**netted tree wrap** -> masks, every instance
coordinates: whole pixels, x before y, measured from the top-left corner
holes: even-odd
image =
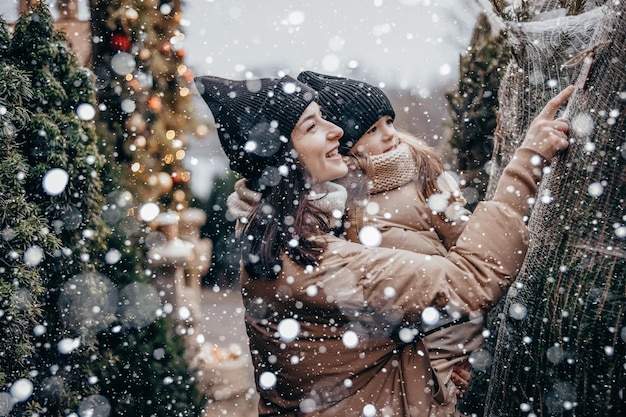
[[[526,259],[515,285],[508,293],[502,305],[503,321],[499,328],[489,387],[485,404],[484,416],[556,416],[617,416],[626,413],[626,325],[623,318],[626,305],[626,227],[624,219],[626,200],[625,179],[626,142],[624,105],[626,98],[626,2],[613,2],[603,15],[597,30],[581,60],[580,77],[576,80],[577,92],[571,97],[565,116],[570,121],[570,135],[574,141],[567,153],[552,166],[553,172],[542,182],[529,224],[532,239]]]
[[[550,98],[574,79],[580,70],[580,65],[563,66],[589,48],[593,31],[598,27],[603,15],[603,7],[598,7],[603,1],[572,2],[533,0],[516,4],[524,10],[515,10],[506,15],[498,5],[498,0],[493,0],[495,13],[488,14],[496,26],[505,28],[514,59],[510,60],[499,89],[498,127],[494,135],[494,152],[490,184],[487,191],[487,198],[491,198],[503,168],[510,159],[521,140],[531,120]],[[491,335],[487,339],[483,349],[472,354],[473,370],[472,382],[462,401],[461,408],[468,414],[483,415],[485,395],[490,383],[492,365],[501,321],[504,316],[504,299],[487,315],[486,326]],[[530,16],[536,16],[540,21],[521,23]],[[566,6],[568,16],[562,16]],[[479,0],[485,5],[487,0]]]
[[[499,89],[499,104],[498,125],[494,134],[494,146],[490,177],[486,195],[491,198],[503,170],[515,151],[519,146],[531,121],[550,99],[559,91],[573,81],[579,72],[579,66],[566,64],[586,49],[601,17],[603,8],[599,7],[575,16],[560,16],[552,17],[555,13],[544,12],[545,20],[517,23],[507,22],[507,39],[512,51],[513,59],[509,63]]]

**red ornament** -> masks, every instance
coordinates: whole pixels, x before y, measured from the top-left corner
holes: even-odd
[[[171,175],[172,181],[175,183],[180,183],[184,180],[183,179],[179,172],[173,172]]]
[[[162,109],[162,102],[160,97],[156,95],[152,95],[152,96],[148,98],[147,103],[150,109],[155,113],[160,113]]]
[[[127,52],[131,49],[132,43],[131,39],[123,33],[115,33],[111,38],[111,47],[117,51]]]

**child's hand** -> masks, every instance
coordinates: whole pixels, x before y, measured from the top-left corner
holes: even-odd
[[[462,396],[463,392],[468,388],[471,377],[470,369],[470,365],[468,361],[464,361],[458,365],[454,366],[450,381],[456,385],[457,389],[455,393],[458,397]]]
[[[562,118],[554,118],[558,110],[567,100],[574,90],[574,86],[568,86],[556,96],[550,100],[538,115],[531,123],[521,147],[531,149],[546,159],[548,164],[559,151],[566,149],[569,145],[567,134],[569,127],[568,123]]]

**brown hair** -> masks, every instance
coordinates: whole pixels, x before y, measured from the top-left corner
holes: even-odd
[[[437,181],[438,177],[444,172],[444,167],[440,157],[434,149],[421,140],[407,132],[398,130],[400,141],[408,144],[415,159],[418,170],[417,175],[420,181],[422,193],[426,199],[433,194],[440,192],[438,188]]]
[[[261,186],[261,199],[244,230],[241,237],[242,243],[242,259],[245,270],[254,279],[275,279],[282,269],[281,255],[285,254],[296,263],[302,266],[319,264],[319,257],[326,245],[322,239],[315,240],[311,237],[331,232],[331,228],[327,220],[328,214],[311,203],[307,196],[312,182],[298,158],[294,157],[290,162],[288,175],[281,175],[276,184]],[[290,154],[295,155],[290,141],[285,145],[292,148]],[[297,245],[289,244],[297,240]]]

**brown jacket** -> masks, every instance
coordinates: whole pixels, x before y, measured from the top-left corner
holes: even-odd
[[[440,195],[448,200],[448,209],[436,214],[429,208],[419,176],[415,175],[406,182],[386,180],[394,187],[377,187],[374,192],[368,193],[367,200],[369,204],[375,204],[378,210],[361,210],[354,206],[347,213],[347,225],[345,235],[348,240],[359,243],[359,232],[366,226],[373,226],[381,232],[381,247],[407,250],[427,255],[445,255],[450,247],[454,245],[464,228],[471,213],[460,204],[461,198],[455,198],[458,188],[454,189],[444,182],[439,185],[448,185],[445,190],[439,188]],[[469,322],[443,329],[424,338],[432,366],[437,372],[441,386],[449,383],[453,367],[467,359],[468,353],[481,347],[484,341],[482,334],[483,326],[482,316]],[[347,182],[360,177],[361,170],[365,179],[373,180],[377,175],[375,163],[367,155],[355,159],[359,172],[346,177]],[[416,165],[429,162],[431,158],[422,158],[415,156],[421,149],[416,139],[401,133],[400,138],[402,143],[408,146],[408,150],[412,157],[411,162]],[[452,383],[445,392],[444,404],[454,408],[456,401],[456,387]],[[387,169],[385,175],[394,175],[395,171]],[[415,170],[419,172],[421,167],[417,166]],[[398,182],[404,183],[397,187]]]
[[[384,248],[369,248],[331,236],[319,237],[328,240],[328,246],[318,267],[302,268],[284,257],[282,274],[274,281],[252,280],[242,271],[242,290],[246,312],[246,324],[260,397],[259,410],[261,416],[361,416],[376,409],[378,415],[398,416],[426,416],[438,394],[423,342],[410,340],[407,335],[416,335],[422,312],[428,307],[458,309],[465,311],[486,311],[498,301],[517,273],[527,250],[528,234],[523,219],[528,213],[527,199],[535,195],[541,167],[530,168],[531,151],[522,148],[505,170],[493,200],[480,203],[454,247],[445,256],[428,256],[407,251]],[[288,319],[300,326],[296,339],[281,339],[281,326]]]

